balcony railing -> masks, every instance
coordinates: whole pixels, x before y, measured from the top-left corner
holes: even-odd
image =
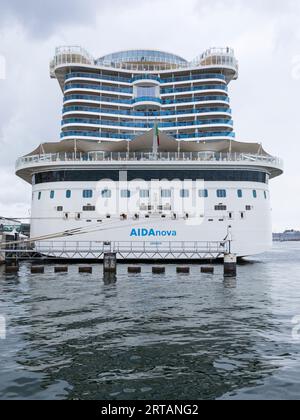
[[[88,84],[66,84],[64,91],[66,92],[73,89],[82,90],[89,89],[87,90],[105,91],[125,93],[132,95],[134,90],[131,88],[116,88],[96,85]],[[220,85],[208,85],[193,87],[171,89],[173,88],[163,88],[161,91],[162,94],[168,94],[185,93],[198,91],[209,90],[220,90],[228,92],[228,88],[227,85],[223,85],[219,84]]]
[[[109,138],[113,139],[126,140],[130,141],[137,137],[137,133],[127,134],[122,133],[122,134],[107,132],[101,132],[91,131],[92,132],[85,131],[81,131],[65,131],[61,133],[60,137],[62,138],[70,137],[75,139],[78,137],[89,137],[96,138],[100,140],[104,138]],[[205,133],[201,133],[181,134],[172,134],[173,137],[179,140],[184,139],[191,139],[214,138],[235,138],[235,133],[231,132],[209,132]]]
[[[83,125],[81,124],[90,125],[106,126],[119,127],[146,128],[150,129],[155,127],[155,122],[139,122],[141,121],[133,122],[114,121],[108,120],[99,120],[79,118],[69,118],[62,121],[62,126],[70,124],[74,124]],[[220,125],[224,124],[233,126],[233,121],[226,119],[208,119],[206,120],[187,121],[181,122],[159,122],[158,125],[159,128],[176,127],[182,127],[195,126],[216,124]]]
[[[176,89],[168,88],[163,88],[161,91],[162,94],[170,94],[183,93],[196,91],[207,90],[222,90],[227,92],[229,90],[228,89],[227,85],[223,85],[219,84],[220,85],[207,85],[194,87],[182,88],[174,88]]]
[[[95,151],[97,152],[81,153],[65,153],[45,154],[23,157],[18,160],[16,164],[17,170],[27,165],[29,166],[33,164],[63,162],[92,162],[115,161],[163,161],[167,162],[178,161],[216,162],[254,162],[273,164],[282,167],[283,163],[281,159],[271,156],[267,156],[259,154],[235,153],[203,152],[180,152],[176,153],[172,152],[160,153],[156,154],[139,152],[132,153],[112,152],[107,152]]]
[[[147,74],[141,74],[134,77],[129,81],[132,83],[133,83],[140,80],[145,80],[156,81],[161,83],[162,82],[161,78],[155,75]]]
[[[131,88],[115,88],[107,86],[103,86],[87,84],[67,84],[65,87],[65,92],[72,89],[87,89],[101,91],[107,91],[124,93],[133,94],[133,89]]]
[[[153,102],[158,103],[160,104],[164,102],[159,98],[157,97],[137,97],[139,98],[134,98],[131,102],[131,104],[133,104],[141,102]]]
[[[65,106],[63,109],[63,113],[72,112],[87,112],[101,114],[111,114],[131,116],[144,117],[150,117],[173,116],[189,114],[215,113],[223,113],[232,114],[231,108],[215,107],[211,108],[191,109],[179,109],[176,111],[160,111],[146,112],[130,110],[131,111],[123,110],[118,110],[111,108],[103,109],[105,108],[100,108],[80,106]]]
[[[56,68],[62,65],[67,66],[84,64],[97,65],[103,67],[132,71],[157,72],[164,70],[173,71],[171,70],[190,69],[198,67],[203,68],[203,69],[212,66],[223,68],[224,67],[230,67],[237,71],[238,71],[238,63],[234,56],[233,50],[229,48],[211,48],[190,63],[184,60],[175,61],[171,63],[164,60],[162,61],[152,62],[153,58],[149,57],[150,62],[140,61],[129,62],[125,60],[117,61],[115,59],[106,61],[102,59],[95,60],[88,52],[77,46],[75,47],[60,47],[56,49],[55,56],[51,63],[51,70],[54,74]]]
[[[67,74],[65,78],[67,80],[75,78],[85,78],[118,82],[131,84],[139,80],[152,80],[160,82],[162,84],[177,83],[175,82],[188,81],[202,80],[209,79],[215,79],[226,80],[225,76],[221,74],[214,73],[208,74],[193,74],[190,76],[179,76],[168,78],[159,77],[155,75],[147,74],[141,74],[136,76],[132,78],[128,78],[116,76],[116,77],[105,75],[101,75],[94,73],[77,72],[73,72]]]
[[[139,102],[155,102],[160,104],[167,105],[185,103],[190,103],[212,101],[220,101],[230,103],[228,96],[222,96],[218,95],[214,96],[204,96],[189,98],[182,98],[174,100],[172,99],[167,99],[163,100],[159,98],[145,97],[137,98],[129,100],[130,99],[117,99],[109,97],[98,96],[90,95],[68,95],[64,97],[64,102],[72,100],[84,100],[96,102],[107,102],[111,103],[133,105]]]

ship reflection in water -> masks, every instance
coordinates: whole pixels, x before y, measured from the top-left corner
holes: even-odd
[[[206,399],[239,398],[299,398],[300,380],[300,342],[297,338],[292,321],[299,313],[300,286],[298,280],[300,276],[300,245],[296,243],[275,244],[274,252],[263,255],[258,261],[239,266],[237,280],[223,280],[222,266],[216,266],[215,275],[199,274],[199,266],[191,266],[191,275],[178,275],[174,266],[167,266],[165,275],[154,277],[150,266],[142,266],[142,274],[128,275],[126,266],[119,266],[117,277],[103,279],[101,267],[95,267],[93,273],[80,275],[76,266],[71,266],[68,274],[54,275],[53,267],[47,266],[45,275],[35,276],[29,274],[29,265],[23,265],[18,277],[5,277],[1,267],[0,286],[0,314],[5,316],[7,323],[7,340],[0,340],[1,362],[0,398],[111,399]]]

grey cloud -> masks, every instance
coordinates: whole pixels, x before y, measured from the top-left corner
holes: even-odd
[[[108,9],[129,7],[139,3],[138,0],[47,0],[1,0],[0,9],[0,24],[8,24],[12,21],[16,21],[20,23],[31,36],[38,37],[46,37],[54,33],[56,29],[63,25],[70,24],[84,24],[94,22],[98,12],[104,13]]]
[[[212,2],[207,2],[207,0],[196,0],[196,9],[201,10],[205,10],[218,9],[223,7],[229,10],[235,8],[240,8],[254,10],[255,12],[266,13],[270,16],[276,15],[280,16],[295,12],[295,11],[300,9],[299,0],[284,0],[286,1],[278,0],[252,0],[248,2],[245,0],[216,0]]]

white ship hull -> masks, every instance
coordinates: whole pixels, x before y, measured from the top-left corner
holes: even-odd
[[[202,249],[209,243],[220,244],[226,240],[230,229],[231,235],[231,251],[240,257],[260,254],[270,249],[272,242],[271,213],[270,196],[268,186],[263,184],[225,182],[221,185],[227,192],[227,197],[220,199],[215,196],[220,183],[206,182],[205,187],[208,191],[208,197],[203,200],[203,207],[199,203],[199,209],[187,219],[185,213],[178,213],[174,220],[173,211],[147,212],[140,214],[136,221],[134,214],[127,214],[126,219],[114,214],[102,214],[95,212],[81,212],[81,220],[75,220],[78,213],[87,204],[87,200],[82,198],[81,192],[85,187],[95,191],[97,187],[97,183],[72,185],[64,183],[36,185],[33,189],[32,218],[31,232],[32,238],[46,237],[61,232],[77,230],[81,233],[53,240],[55,245],[49,244],[49,240],[36,244],[45,253],[49,247],[49,256],[54,253],[50,251],[54,245],[56,257],[65,251],[73,251],[67,258],[82,258],[82,253],[75,250],[85,252],[84,258],[92,258],[94,254],[87,255],[86,251],[89,246],[95,253],[102,248],[103,243],[108,242],[124,251],[127,258],[138,258],[147,259],[154,251],[158,259],[160,252],[162,258],[167,258],[168,251],[172,252],[181,248],[183,253],[176,252],[172,257],[180,259],[194,258],[198,259],[203,255],[195,250],[194,256],[192,250],[198,245]],[[71,200],[65,197],[65,191],[71,188],[74,192]],[[49,193],[55,188],[55,199],[50,200]],[[240,188],[243,192],[243,198],[237,198],[237,192]],[[227,210],[214,210],[217,205],[222,205]],[[88,199],[89,204],[97,206],[96,200]],[[39,193],[48,198],[43,200],[37,199]],[[59,206],[63,207],[63,212],[56,212]],[[257,191],[257,198],[253,197],[253,190]],[[132,253],[128,251],[132,247],[136,251]],[[187,248],[188,254],[184,253]]]

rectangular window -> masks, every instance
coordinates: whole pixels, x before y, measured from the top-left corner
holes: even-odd
[[[161,190],[161,197],[164,198],[171,198],[171,190]]]
[[[227,210],[227,206],[223,205],[217,205],[216,207],[215,205],[215,210],[218,211],[226,211]]]
[[[243,196],[243,192],[240,188],[237,192],[238,198],[242,198]]]
[[[121,198],[130,198],[131,196],[131,192],[128,190],[121,190]]]
[[[180,190],[180,197],[183,198],[188,198],[190,194],[189,190],[185,190],[184,189]]]
[[[156,97],[156,88],[154,87],[144,86],[140,86],[138,87],[137,88],[137,96],[138,98],[143,97]]]
[[[58,212],[63,212],[63,207],[62,206],[58,206],[57,209]]]
[[[41,200],[42,194],[40,191],[38,194],[38,200]]]
[[[253,190],[253,196],[256,200],[257,196],[257,191],[255,190]]]
[[[252,210],[252,206],[248,205],[246,205],[245,209],[246,207],[246,211],[251,211]]]
[[[264,198],[267,199],[268,197],[267,198],[267,193],[268,192],[264,191]]]
[[[140,198],[148,198],[150,197],[150,193],[149,190],[140,190]]]
[[[93,196],[93,191],[91,190],[83,190],[83,198],[92,198]]]
[[[208,190],[206,189],[202,189],[204,190],[199,190],[199,194],[198,192],[200,198],[208,198]]]
[[[226,190],[220,189],[221,190],[217,190],[217,197],[220,198],[225,198],[227,197],[227,193]]]
[[[86,205],[88,206],[83,206],[83,211],[95,211],[96,210],[95,206]]]
[[[71,198],[72,192],[71,194],[71,190],[67,190],[66,193],[66,197],[67,199]]]
[[[111,190],[107,189],[105,189],[101,191],[101,197],[104,198],[111,198],[112,195]]]
[[[55,195],[55,191],[50,191],[50,199],[54,199]]]

